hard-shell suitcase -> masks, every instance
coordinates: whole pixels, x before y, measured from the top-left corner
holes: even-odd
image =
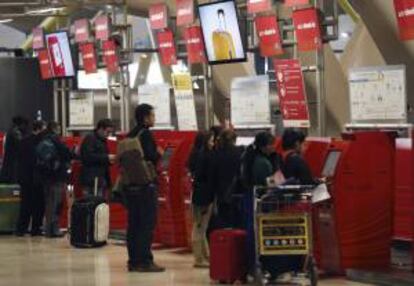
[[[16,224],[18,218],[20,207],[20,200],[21,202],[20,196],[21,190],[19,185],[0,184],[0,233],[10,233],[15,230]]]
[[[103,198],[97,197],[89,197],[76,201],[73,205],[71,211],[70,241],[73,246],[81,248],[99,247],[105,245],[107,241],[109,233],[109,207]]]
[[[232,229],[222,229],[212,232],[210,239],[210,278],[214,281],[223,282],[231,284],[237,281],[241,282],[246,280],[247,270],[247,246],[246,241],[247,235],[244,230]]]

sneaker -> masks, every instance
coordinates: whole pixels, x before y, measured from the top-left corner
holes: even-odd
[[[157,265],[158,264],[153,263],[152,264],[144,266],[128,266],[128,267],[129,272],[133,272],[150,273],[157,273],[164,272],[165,270],[165,268]]]

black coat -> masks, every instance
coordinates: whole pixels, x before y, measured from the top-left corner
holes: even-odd
[[[4,149],[4,154],[2,167],[0,175],[0,181],[4,183],[17,183],[18,179],[18,160],[17,155],[18,157],[19,147],[20,143],[23,138],[23,133],[16,127],[14,127],[6,133]]]
[[[137,126],[127,135],[131,138],[139,136],[138,140],[139,139],[143,149],[145,160],[152,162],[154,166],[157,166],[157,164],[161,156],[160,155],[157,150],[157,146],[154,138],[152,133],[147,127],[141,126]]]
[[[313,185],[319,182],[313,177],[310,169],[307,163],[301,155],[300,153],[294,152],[286,156],[283,165],[282,170],[284,175],[286,179],[291,179],[296,181],[300,184],[305,185]]]
[[[55,182],[65,182],[67,181],[69,176],[68,171],[70,169],[71,165],[71,160],[75,159],[75,155],[60,139],[58,135],[53,133],[50,133],[45,136],[43,140],[47,139],[51,140],[54,144],[56,148],[59,157],[60,165],[59,169],[57,170],[55,175],[51,177],[49,176],[43,179],[47,180]]]
[[[41,141],[45,136],[44,132],[36,135],[32,134],[23,139],[22,140],[19,147],[19,152],[17,157],[18,171],[18,180],[19,184],[23,185],[30,186],[34,183],[36,162],[36,147]]]
[[[109,159],[108,157],[109,153],[107,145],[107,140],[101,137],[95,132],[86,137],[83,141],[80,149],[80,153],[82,165],[80,177],[80,181],[83,186],[93,187],[95,178],[99,178],[99,182],[104,179],[106,186],[110,185],[109,167],[110,165]]]
[[[209,165],[211,164],[212,156],[212,152],[201,150],[191,155],[189,164],[189,168],[193,178],[193,185],[192,204],[199,206],[207,206],[213,202],[214,198],[214,194],[212,190],[208,185]]]

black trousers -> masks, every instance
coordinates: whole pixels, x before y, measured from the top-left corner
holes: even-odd
[[[41,185],[36,183],[22,183],[21,186],[21,202],[19,215],[16,228],[16,232],[21,233],[26,233],[28,230],[31,221],[31,232],[35,233],[39,232],[42,225],[45,209],[45,203],[44,198],[43,189]]]
[[[157,215],[158,196],[157,187],[154,183],[145,187],[126,187],[125,194],[126,204],[128,212],[127,245],[129,258],[128,263],[129,266],[150,266],[153,262],[153,255],[151,249],[153,238],[153,233],[156,225]]]

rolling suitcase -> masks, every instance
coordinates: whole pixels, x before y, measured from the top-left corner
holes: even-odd
[[[80,248],[87,248],[98,247],[106,245],[109,233],[109,207],[104,198],[97,197],[96,194],[97,185],[95,181],[95,196],[91,197],[87,197],[74,202],[71,209],[70,228],[70,239],[71,245]]]
[[[229,284],[231,284],[237,281],[241,282],[246,281],[247,270],[247,243],[246,241],[247,235],[244,230],[230,229],[224,229],[220,230],[217,230],[212,233],[210,237],[210,278],[214,281],[223,282]]]
[[[15,231],[16,223],[18,219],[20,207],[20,194],[21,190],[19,185],[0,184],[0,233],[11,233]]]

